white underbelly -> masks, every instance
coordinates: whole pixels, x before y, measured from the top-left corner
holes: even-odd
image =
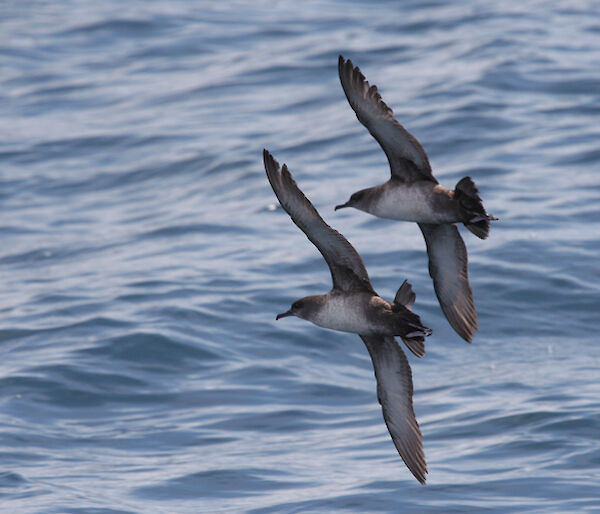
[[[312,321],[317,325],[322,327],[340,331],[361,334],[368,334],[372,332],[373,328],[370,321],[367,316],[366,312],[368,304],[359,295],[347,296],[337,295],[329,298]]]
[[[451,206],[451,201],[443,197],[441,193],[436,193],[433,187],[423,187],[413,185],[409,186],[400,186],[388,189],[371,208],[370,212],[376,216],[390,219],[423,223],[449,223],[457,221],[455,213]]]

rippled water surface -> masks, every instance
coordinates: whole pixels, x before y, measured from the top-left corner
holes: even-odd
[[[4,2],[0,18],[0,281],[0,498],[5,512],[317,512],[504,511],[571,512],[600,510],[600,345],[600,16],[595,2],[407,2],[83,2]],[[390,299],[406,277],[417,292],[416,310],[433,330],[424,359],[410,357],[415,385],[414,407],[422,429],[429,472],[427,486],[418,485],[397,455],[382,419],[370,359],[358,336],[327,331],[292,317],[275,323],[275,315],[301,296],[326,292],[331,280],[323,259],[278,205],[261,166],[262,147],[290,166],[299,184],[330,224],[345,234],[363,256],[377,292]],[[380,220],[355,210],[333,212],[355,190],[387,180],[386,157],[349,108],[336,74],[339,52],[359,65],[408,129],[424,144],[440,183],[452,188],[466,174],[476,180],[488,210],[500,218],[485,242],[464,231],[480,328],[471,346],[450,329],[433,294],[422,237],[416,225]]]

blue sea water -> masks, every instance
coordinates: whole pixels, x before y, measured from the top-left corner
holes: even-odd
[[[4,512],[592,512],[600,509],[600,13],[595,2],[376,1],[134,2],[5,1],[0,8],[0,465],[0,509]],[[414,309],[433,330],[423,360],[409,356],[413,372],[415,409],[422,431],[429,472],[427,486],[418,485],[397,455],[383,422],[368,354],[358,336],[327,331],[297,319],[274,320],[297,297],[328,291],[331,279],[323,259],[278,205],[261,166],[263,146],[289,165],[298,183],[329,223],[346,235],[364,258],[376,291],[389,300],[406,277],[418,295]],[[358,64],[402,122],[424,144],[439,182],[450,188],[466,174],[476,181],[488,211],[499,217],[486,242],[461,229],[469,251],[471,280],[481,327],[471,346],[460,340],[443,317],[432,288],[423,241],[416,225],[376,219],[354,210],[332,211],[354,191],[387,180],[386,157],[349,108],[336,75],[339,53]]]

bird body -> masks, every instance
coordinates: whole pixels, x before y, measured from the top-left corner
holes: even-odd
[[[427,154],[417,139],[396,120],[391,109],[383,101],[376,86],[369,84],[357,66],[340,56],[338,66],[340,80],[346,96],[358,119],[378,142],[386,155],[390,166],[391,178],[387,183],[355,192],[346,203],[335,208],[353,207],[379,217],[397,220],[417,222],[424,236],[429,257],[429,270],[441,308],[455,331],[469,343],[477,327],[477,317],[468,276],[468,260],[466,248],[455,223],[463,223],[473,233],[482,239],[487,238],[491,221],[496,219],[485,211],[477,189],[470,177],[463,177],[452,191],[440,185],[434,176]]]
[[[413,314],[405,308],[400,308],[396,305],[383,299],[377,295],[366,291],[347,293],[334,289],[325,295],[307,297],[301,300],[301,309],[294,309],[294,314],[321,327],[339,331],[365,335],[406,336],[419,329]]]
[[[372,188],[365,189],[361,191],[364,195],[361,201],[352,204],[351,206],[364,211],[378,217],[395,220],[434,224],[445,223],[453,223],[461,221],[459,207],[454,197],[454,192],[440,185],[430,181],[419,181],[407,183],[392,179],[387,182]]]
[[[358,334],[366,345],[373,364],[377,383],[377,395],[383,411],[384,419],[396,448],[409,469],[420,483],[424,483],[427,470],[422,445],[422,437],[414,412],[412,402],[413,391],[412,374],[408,360],[393,336],[399,335],[414,354],[421,357],[424,353],[424,338],[432,333],[411,310],[415,297],[410,285],[405,281],[399,289],[392,303],[384,300],[374,291],[362,259],[345,237],[326,224],[314,207],[297,186],[285,164],[281,167],[265,149],[263,153],[265,169],[270,183],[280,203],[296,224],[321,253],[330,269],[333,287],[327,294],[306,297],[295,301],[289,310],[276,316],[276,320],[293,315],[325,328]]]

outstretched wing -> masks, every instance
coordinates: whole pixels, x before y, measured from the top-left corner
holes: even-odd
[[[412,182],[422,180],[427,180],[438,183],[433,175],[427,155],[418,140],[413,136],[395,119],[392,111],[382,99],[375,85],[370,86],[358,67],[354,67],[350,60],[345,60],[340,54],[338,68],[341,83],[347,98],[358,119],[369,131],[372,136],[379,142],[387,157],[390,165],[392,177],[405,182]]]
[[[280,203],[289,215],[294,223],[302,230],[323,256],[330,269],[333,282],[333,287],[345,291],[365,289],[371,292],[373,291],[365,266],[359,254],[343,235],[333,229],[323,220],[314,207],[298,187],[286,165],[280,170],[279,164],[268,151],[264,149],[263,154],[265,169],[270,183]]]
[[[360,336],[367,347],[373,363],[377,385],[378,399],[382,407],[384,419],[393,441],[401,457],[411,472],[420,483],[425,483],[427,470],[422,444],[422,436],[414,413],[412,400],[413,392],[412,374],[409,363],[404,353],[393,337]]]
[[[435,291],[444,314],[456,332],[469,343],[477,327],[477,315],[473,300],[472,291],[468,277],[468,260],[466,247],[455,224],[428,224],[420,223],[419,226],[425,238],[429,260],[429,273],[433,280]]]

